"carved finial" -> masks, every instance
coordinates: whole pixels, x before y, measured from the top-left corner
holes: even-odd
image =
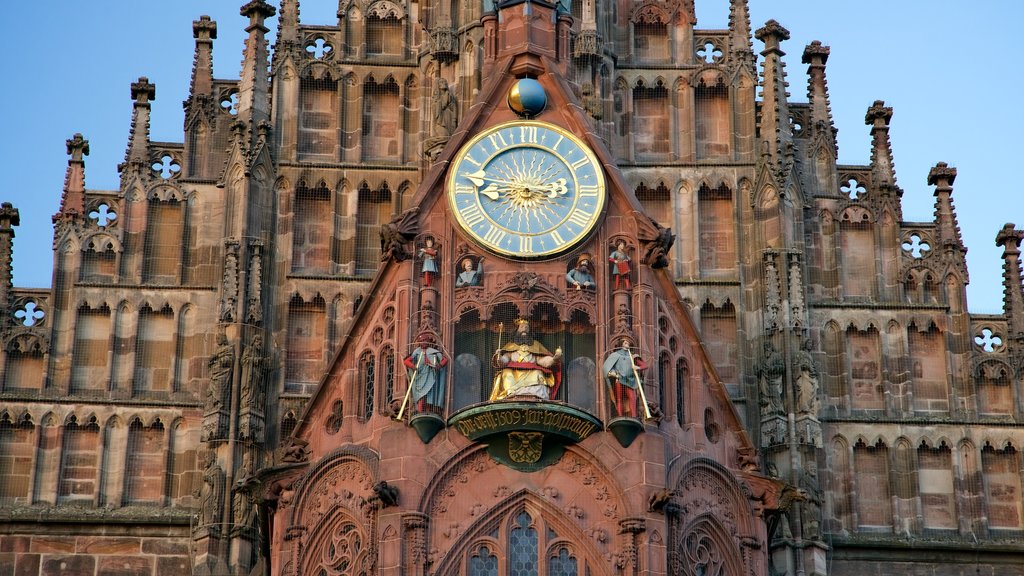
[[[131,84],[131,97],[134,101],[132,119],[126,156],[126,162],[118,167],[122,172],[129,164],[138,168],[146,164],[148,157],[150,112],[151,103],[156,97],[156,89],[154,84],[150,83],[148,77],[142,76],[135,82]]]
[[[995,239],[996,245],[1004,249],[1003,254],[1004,313],[1007,317],[1009,331],[1011,337],[1007,343],[1012,356],[1016,357],[1022,352],[1021,345],[1024,340],[1024,291],[1020,263],[1020,247],[1024,239],[1024,231],[1015,229],[1014,223],[1006,223],[998,233]]]
[[[217,24],[208,15],[202,15],[199,20],[193,21],[193,35],[195,39],[195,46],[193,66],[190,90],[190,98],[197,94],[211,94],[213,85],[213,72],[212,53],[213,39],[217,39]]]
[[[768,159],[773,160],[780,180],[785,179],[791,165],[784,156],[792,139],[792,128],[790,122],[785,64],[782,58],[785,54],[781,49],[781,42],[790,38],[790,33],[775,20],[769,20],[763,27],[757,30],[756,37],[765,44],[765,48],[761,53],[764,58],[762,69],[762,82],[763,99],[760,130],[762,141],[766,146]]]
[[[210,16],[206,15],[201,15],[199,20],[193,21],[193,35],[196,40],[203,41],[208,41],[217,38],[217,25],[215,21],[211,20]]]
[[[943,162],[938,162],[929,172],[927,180],[928,185],[932,185],[936,186],[940,189],[945,189],[951,187],[954,182],[957,175],[957,171],[955,167],[949,167],[947,163]],[[937,188],[935,195],[938,195],[939,191]]]
[[[131,98],[136,101],[136,105],[147,105],[156,98],[156,92],[155,85],[149,82],[148,77],[140,76],[137,81],[131,84]]]
[[[264,20],[276,14],[276,9],[272,6],[268,4],[263,0],[252,0],[240,8],[240,15],[245,16],[250,18],[250,27],[245,30],[250,31],[253,26],[260,26],[265,34],[268,30],[263,25]]]
[[[790,32],[774,19],[766,21],[764,26],[755,32],[755,37],[765,43],[766,50],[778,50],[781,42],[790,39]],[[780,51],[780,56],[785,54]]]
[[[53,222],[57,222],[62,219],[74,218],[85,213],[85,206],[84,156],[89,154],[89,142],[79,133],[75,133],[72,138],[66,140],[66,147],[69,158],[59,212],[53,216]]]
[[[952,185],[956,177],[956,169],[943,162],[939,162],[928,172],[928,184],[936,186],[934,193],[935,199],[935,220],[939,230],[939,236],[943,244],[959,248],[965,253],[967,249],[963,248],[961,234],[956,216],[952,198],[953,189]],[[965,261],[962,268],[966,269]]]
[[[865,123],[872,126],[877,129],[880,128],[887,128],[893,114],[893,108],[885,106],[884,100],[876,100],[868,110],[865,117]]]
[[[0,231],[11,232],[13,238],[13,227],[20,225],[20,214],[17,208],[15,208],[11,202],[3,202],[0,206]]]
[[[871,159],[872,176],[876,189],[884,193],[895,190],[899,197],[903,192],[896,187],[896,178],[893,155],[889,135],[889,123],[893,114],[893,108],[886,106],[883,100],[876,100],[868,110],[865,117],[865,123],[870,126],[873,140]]]
[[[66,144],[67,154],[71,156],[70,162],[83,162],[83,157],[90,154],[89,141],[85,139],[81,133],[75,133],[71,139],[66,140]]]
[[[730,49],[733,59],[748,65],[750,72],[753,72],[754,57],[751,41],[751,29],[748,0],[730,0],[729,24],[730,38]]]

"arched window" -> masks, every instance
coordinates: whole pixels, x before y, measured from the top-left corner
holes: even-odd
[[[723,184],[713,190],[704,183],[698,191],[699,262],[701,277],[727,276],[735,271],[737,262],[733,210],[733,199],[731,190]]]
[[[388,222],[392,213],[392,194],[386,182],[376,190],[371,190],[365,182],[359,189],[358,193],[356,221],[356,273],[362,275],[370,275],[376,271],[380,262],[381,252],[379,231],[382,225]]]
[[[637,160],[658,160],[666,158],[672,149],[671,129],[672,125],[669,109],[668,90],[660,78],[654,85],[648,86],[640,79],[633,90],[633,110],[635,121],[633,133],[635,151]]]
[[[173,284],[180,281],[185,262],[183,257],[187,252],[187,237],[185,230],[187,222],[186,203],[176,198],[164,200],[153,198],[148,203],[145,237],[145,257],[143,261],[143,279],[144,283]]]
[[[300,386],[304,384],[311,385],[317,382],[325,363],[324,356],[324,347],[326,339],[326,303],[319,294],[308,303],[296,294],[289,303],[288,324],[286,342],[286,352],[285,375],[286,385]]]
[[[686,422],[685,407],[685,396],[687,383],[689,379],[689,373],[688,366],[685,360],[681,359],[676,363],[676,396],[675,400],[676,404],[676,420],[680,427],[684,427]]]
[[[386,412],[395,400],[394,388],[395,380],[395,358],[394,351],[391,347],[387,347],[381,355],[381,379],[383,386],[383,407]]]
[[[0,478],[5,479],[0,485],[0,504],[7,506],[18,503],[26,504],[30,493],[30,483],[34,453],[35,427],[28,413],[18,422],[12,421],[9,414],[5,412],[0,417]]]
[[[297,273],[316,274],[329,274],[332,257],[331,249],[334,217],[331,200],[332,195],[325,182],[321,181],[314,187],[308,187],[305,182],[301,182],[295,192],[293,210],[292,271]]]
[[[465,569],[454,566],[442,570],[447,574],[466,574],[473,576],[575,576],[591,573],[586,559],[578,558],[568,538],[560,534],[556,526],[538,515],[532,514],[522,507],[510,514],[497,520],[492,528],[470,545],[465,560]]]
[[[375,358],[371,353],[367,352],[363,356],[360,362],[360,370],[363,387],[363,403],[362,420],[367,421],[373,415],[374,407],[376,368],[376,362]]]
[[[301,157],[315,156],[336,157],[337,153],[339,115],[338,111],[340,99],[338,95],[337,81],[329,77],[315,78],[300,79],[299,121],[298,126],[298,150]]]

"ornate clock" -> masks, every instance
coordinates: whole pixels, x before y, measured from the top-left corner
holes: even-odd
[[[465,232],[488,250],[506,256],[522,258],[550,257],[569,250],[588,236],[600,218],[605,202],[605,184],[602,170],[593,152],[574,135],[555,125],[538,121],[514,121],[492,127],[475,136],[454,157],[447,184],[450,205],[458,223]]]

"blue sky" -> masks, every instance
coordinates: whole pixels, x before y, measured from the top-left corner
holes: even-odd
[[[867,164],[870,152],[869,132],[863,121],[866,110],[876,98],[895,108],[891,131],[898,182],[904,190],[904,219],[929,222],[933,217],[933,189],[925,184],[928,170],[941,160],[959,169],[953,197],[966,245],[971,276],[968,301],[972,312],[997,313],[1002,309],[1001,250],[994,246],[995,235],[1006,221],[1024,228],[1024,211],[1012,178],[1020,162],[1017,136],[1024,133],[1024,113],[1017,100],[1024,86],[1019,70],[1017,34],[1024,10],[1020,0],[956,1],[892,1],[750,0],[753,29],[772,17],[791,31],[792,38],[784,43],[792,102],[806,102],[806,67],[799,62],[804,45],[817,38],[832,48],[827,70],[833,116],[839,130],[840,164]],[[47,287],[51,277],[52,215],[57,211],[66,165],[65,140],[80,131],[90,141],[91,153],[86,162],[86,182],[89,189],[117,189],[117,164],[123,160],[130,120],[129,84],[142,75],[158,86],[151,131],[153,140],[180,141],[193,51],[191,24],[200,14],[209,14],[219,26],[214,54],[217,78],[238,77],[245,22],[237,13],[242,0],[208,0],[69,2],[65,0],[36,0],[5,5],[8,26],[0,40],[7,71],[0,101],[8,129],[0,141],[0,200],[14,203],[22,215],[15,241],[15,286]],[[699,28],[723,28],[727,26],[728,0],[696,0]],[[302,0],[302,22],[317,24],[335,23],[336,0]]]

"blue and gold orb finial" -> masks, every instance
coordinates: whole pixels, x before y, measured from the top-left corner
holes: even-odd
[[[515,112],[521,116],[532,117],[537,115],[544,110],[547,100],[546,93],[544,89],[537,80],[530,78],[524,78],[517,81],[510,90],[507,99],[509,107]]]

